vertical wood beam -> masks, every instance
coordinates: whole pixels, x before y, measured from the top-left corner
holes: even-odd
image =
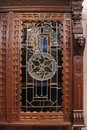
[[[5,12],[4,14],[0,14],[0,119],[1,121],[6,120],[6,51],[7,37],[7,29],[8,21],[7,23],[8,19],[8,16]]]
[[[7,36],[6,51],[6,107],[7,121],[10,122],[12,121],[12,104],[13,100],[12,95],[13,84],[12,73],[12,52],[13,54],[12,50],[12,46],[13,32],[13,13],[11,12],[9,13],[8,14],[8,24],[7,29],[8,31]]]
[[[82,1],[83,0],[79,1],[72,0],[72,12],[73,10],[72,16],[73,32],[73,69],[74,67],[73,75],[74,79],[72,79],[73,81],[73,126],[75,130],[79,130],[84,126],[84,122],[83,107],[83,55],[85,44],[85,39],[83,35],[83,31],[81,23],[82,15]],[[79,129],[79,125],[80,123],[80,127]],[[78,1],[78,5],[77,3]]]

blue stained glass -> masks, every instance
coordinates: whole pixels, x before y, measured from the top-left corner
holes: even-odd
[[[39,40],[39,36],[38,39],[38,52],[40,52]]]
[[[47,37],[45,35],[43,38],[43,52],[47,52]]]
[[[37,88],[37,95],[40,96],[41,96],[41,81],[37,81],[37,86],[36,84]],[[38,36],[38,51],[40,52],[41,51],[42,41],[42,37],[41,37]],[[41,46],[40,43],[40,38],[41,38]]]
[[[40,53],[41,49],[42,51],[42,45],[43,47],[43,52],[47,52],[47,41],[48,43],[47,38],[46,36],[40,36],[42,37],[38,37],[38,47],[40,48],[38,48]],[[45,96],[46,96],[47,90],[47,81],[45,81],[43,82],[42,80],[43,88],[42,95]],[[41,94],[41,82],[39,81],[37,81],[37,95],[40,96]],[[39,38],[41,38],[41,45],[39,47],[39,43],[40,45],[39,41],[40,41]]]
[[[43,96],[46,96],[47,94],[47,80],[45,81],[43,81]]]
[[[41,81],[37,81],[37,95],[40,96],[41,96]]]
[[[47,46],[48,48],[47,41],[48,43],[47,38],[45,35],[43,38],[43,52],[47,52]],[[46,96],[47,90],[47,81],[43,81],[43,96]]]

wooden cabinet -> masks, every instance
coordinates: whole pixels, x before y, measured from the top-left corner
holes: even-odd
[[[25,3],[23,0],[20,2],[19,0],[15,2],[10,0],[5,3],[0,3],[0,65],[0,125],[1,129],[26,129],[56,129],[63,130],[67,129],[72,130],[79,130],[84,127],[83,102],[83,53],[85,45],[85,39],[82,34],[81,17],[81,7],[82,1],[76,1],[78,2],[67,0],[66,2],[63,0],[54,1],[50,0],[44,1],[41,0],[36,2],[35,0],[29,1],[25,0]]]

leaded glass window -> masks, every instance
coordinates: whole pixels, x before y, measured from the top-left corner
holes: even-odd
[[[37,111],[37,112],[44,111],[42,112],[50,111],[54,111],[58,112],[58,111],[62,110],[62,93],[63,85],[62,87],[63,79],[62,81],[63,73],[62,75],[63,65],[62,67],[63,62],[62,57],[63,59],[63,52],[62,54],[63,48],[63,27],[62,23],[58,21],[56,22],[51,21],[51,22],[44,21],[44,22],[39,21],[37,22],[32,22],[25,21],[22,25],[22,49],[21,47],[22,51],[22,68],[21,66],[22,74],[22,102],[22,107],[21,105],[22,111],[32,111],[30,112]]]

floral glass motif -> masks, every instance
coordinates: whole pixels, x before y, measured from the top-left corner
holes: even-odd
[[[30,58],[29,62],[28,66],[29,66],[28,70],[30,75],[35,79],[43,81],[44,80],[50,79],[55,73],[57,69],[57,64],[53,57],[50,55],[46,53],[39,53],[34,55]]]
[[[21,47],[22,52],[22,56],[21,54],[22,60],[21,62],[22,66],[21,68],[22,72],[22,94],[21,92],[22,100],[21,99],[22,104],[21,109],[26,112],[29,111],[31,112],[36,111],[38,112],[43,111],[43,112],[50,111],[50,112],[54,111],[58,112],[58,111],[62,110],[62,87],[63,89],[62,82],[63,82],[62,77],[63,77],[62,73],[63,65],[62,67],[63,61],[62,62],[63,53],[62,55],[63,47],[63,26],[61,22],[52,22],[54,21],[49,22],[45,21],[44,22],[38,21],[39,22],[34,22],[25,21],[22,25],[23,29],[22,30],[22,44],[21,42],[22,48]]]

